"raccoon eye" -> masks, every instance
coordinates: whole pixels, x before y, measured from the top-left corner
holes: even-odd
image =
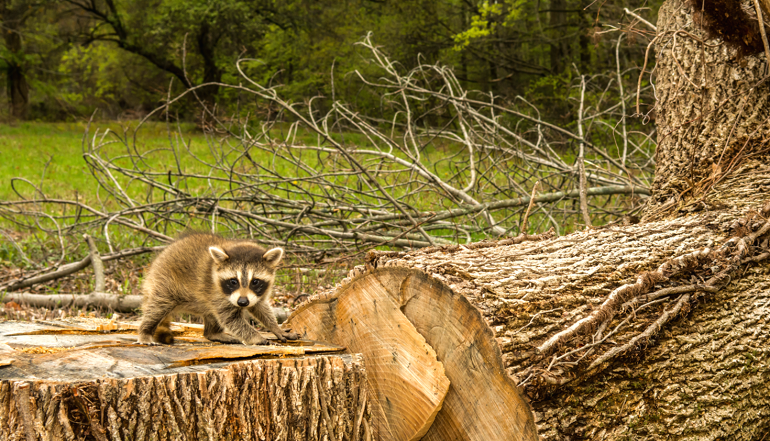
[[[231,278],[233,279],[229,279],[227,282],[229,286],[235,288],[239,287],[239,281],[235,278]]]
[[[263,281],[259,279],[253,279],[251,282],[251,289],[257,292],[265,288],[266,283]]]

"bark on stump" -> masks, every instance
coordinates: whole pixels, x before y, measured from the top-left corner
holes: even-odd
[[[84,439],[107,440],[194,440],[209,439],[232,440],[369,440],[378,437],[372,424],[364,367],[360,355],[330,354],[344,348],[306,342],[293,346],[208,345],[195,337],[178,337],[182,343],[173,346],[151,347],[127,344],[136,337],[121,331],[109,334],[61,329],[31,324],[5,322],[0,325],[2,339],[0,371],[0,440],[67,440]]]

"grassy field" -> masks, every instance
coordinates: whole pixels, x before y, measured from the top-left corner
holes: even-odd
[[[340,206],[389,207],[391,203],[338,152],[321,152],[284,147],[287,135],[293,144],[312,146],[321,142],[316,134],[306,129],[293,133],[289,124],[276,124],[270,129],[270,142],[250,143],[221,132],[205,134],[191,123],[179,126],[156,122],[146,123],[134,134],[137,122],[118,123],[107,121],[92,123],[85,141],[86,123],[22,123],[0,126],[0,200],[38,199],[34,186],[38,186],[48,198],[77,199],[99,210],[115,212],[143,204],[164,202],[178,197],[157,188],[172,186],[187,197],[188,209],[178,211],[177,206],[164,206],[155,218],[145,217],[141,222],[162,222],[149,226],[173,237],[184,228],[211,229],[212,217],[196,198],[214,199],[223,208],[243,208],[232,197],[251,198],[267,194],[297,201],[314,199],[314,204],[332,203],[332,208]],[[407,167],[377,157],[358,155],[359,159],[395,199],[420,211],[439,211],[456,206],[442,192],[429,188],[425,178],[418,182]],[[468,181],[467,171],[458,174],[458,169],[468,166],[466,146],[432,137],[420,152],[420,161],[437,176],[461,189]],[[478,192],[482,201],[494,200],[498,189],[530,188],[535,178],[558,181],[559,177],[508,175],[506,165],[516,168],[518,159],[511,157],[479,174],[474,192]],[[84,158],[84,146],[99,147],[98,157],[130,170],[124,173],[113,170],[110,176],[102,174],[101,178],[109,187],[116,181],[120,187],[112,196],[99,186]],[[116,246],[121,248],[141,245],[144,236],[129,228],[113,224],[109,228]],[[334,133],[333,138],[351,148],[372,149],[371,141],[359,133]],[[516,233],[521,207],[495,213],[497,220]],[[303,218],[296,206],[283,204],[281,211],[269,214],[290,221]],[[81,214],[71,205],[48,204],[43,211],[74,217]],[[42,226],[56,233],[57,224],[41,215],[24,234],[33,233]],[[474,230],[466,239],[474,242],[487,236],[469,223],[470,218],[457,219],[463,229]],[[539,232],[546,218],[542,212],[534,212],[530,224],[532,232]],[[444,235],[451,240],[464,241],[455,231],[438,226],[430,234]],[[561,223],[563,232],[577,228],[574,219],[565,217]],[[561,202],[559,210],[575,212],[574,200]],[[365,211],[351,210],[346,216],[365,219]],[[272,210],[271,204],[253,203],[256,211]],[[250,129],[250,137],[259,137],[259,125]],[[15,226],[2,221],[0,227],[15,231]],[[392,153],[406,160],[406,155],[394,147]],[[124,190],[133,201],[119,201]],[[8,257],[14,254],[10,247],[0,245],[7,250]],[[404,135],[390,134],[396,142]],[[43,250],[47,245],[29,245]]]
[[[76,192],[91,201],[95,192],[94,180],[87,168],[82,155],[83,140],[87,123],[47,123],[25,122],[12,125],[0,124],[0,196],[0,200],[16,200],[20,197],[14,192],[11,183],[11,178],[17,177],[27,179],[37,186],[42,182],[42,191],[50,197],[73,198]],[[141,136],[138,140],[138,146],[143,149],[169,148],[169,137],[167,126],[162,123],[146,123],[141,130]],[[91,127],[91,136],[97,127],[100,131],[109,130],[122,136],[126,129],[130,132],[138,123],[130,122],[124,125],[114,122],[94,122]],[[183,127],[193,141],[193,145],[205,146],[203,133],[194,130],[194,126],[189,124]],[[26,195],[30,195],[31,186],[19,182],[16,189]]]
[[[106,146],[101,149],[101,157],[121,157],[129,147],[145,155],[142,168],[164,173],[170,170],[176,171],[178,166],[171,149],[179,151],[179,166],[185,173],[210,174],[211,168],[194,158],[194,156],[210,162],[218,155],[229,155],[230,160],[239,153],[231,151],[233,140],[216,134],[207,136],[192,124],[168,127],[165,123],[147,122],[133,135],[138,122],[117,123],[118,122],[93,122],[85,141],[86,123],[42,123],[28,122],[11,125],[0,125],[0,200],[15,200],[34,197],[34,185],[41,189],[47,197],[74,199],[76,195],[84,201],[95,203],[99,200],[96,183],[83,158],[83,147],[95,139]],[[445,178],[453,173],[445,159],[456,153],[461,146],[434,142],[423,151],[422,162],[430,164],[435,173]],[[276,177],[287,176],[304,177],[307,173],[293,167],[290,162],[276,157],[270,152],[254,148],[249,152],[257,163],[266,165]],[[142,197],[146,186],[116,174],[118,180],[131,197]],[[334,135],[337,141],[350,145],[368,147],[366,138],[362,134],[348,133]],[[312,169],[328,164],[329,155],[306,152],[301,159]],[[299,130],[293,140],[312,146],[318,142],[317,135],[306,130]],[[280,140],[290,133],[289,124],[276,124],[269,134]],[[184,183],[196,191],[204,191],[209,184],[205,179],[189,179]],[[133,166],[128,159],[118,159],[114,163],[129,167]],[[429,201],[420,200],[416,202],[429,208]],[[336,183],[347,186],[346,178],[341,178]],[[12,178],[22,178],[30,183],[16,180],[12,183]],[[397,189],[393,196],[400,197]]]
[[[0,126],[0,200],[13,200],[19,198],[11,188],[10,179],[16,177],[25,178],[37,186],[43,181],[42,190],[50,197],[72,197],[76,192],[87,197],[94,192],[94,183],[83,158],[83,146],[87,123],[46,123],[24,122],[12,125],[4,124]],[[147,157],[147,166],[162,171],[175,165],[171,151],[172,147],[179,151],[183,170],[189,172],[204,172],[204,168],[186,153],[179,137],[181,133],[191,152],[203,158],[211,159],[212,153],[212,143],[217,144],[222,137],[217,135],[207,136],[190,123],[169,127],[163,122],[147,122],[142,125],[135,138],[136,149],[141,153],[155,151]],[[129,146],[134,147],[134,128],[138,127],[136,121],[120,124],[119,122],[92,122],[86,143],[95,139],[111,142],[103,151],[108,156],[125,155],[126,147],[121,140],[127,139]],[[335,135],[334,139],[349,145],[366,146],[367,140],[362,134],[348,133]],[[426,157],[435,156],[437,164],[448,150],[456,150],[458,146],[436,146],[432,145],[423,152]],[[257,162],[276,164],[278,173],[282,171],[270,153],[255,149],[250,152]],[[318,140],[314,133],[300,129],[294,139],[301,143],[316,144]],[[281,139],[289,133],[289,125],[278,123],[269,131],[272,136]],[[311,166],[318,165],[314,154],[304,160]],[[449,173],[448,169],[439,165],[436,171]],[[215,144],[215,148],[223,147]]]
[[[107,121],[91,123],[86,137],[86,123],[37,123],[31,122],[0,126],[0,200],[39,199],[34,188],[39,188],[48,198],[78,200],[99,209],[113,210],[124,209],[99,186],[84,158],[84,146],[101,145],[98,156],[128,169],[139,169],[155,174],[151,177],[165,185],[170,182],[192,195],[228,194],[228,168],[218,169],[210,165],[220,160],[250,174],[240,185],[258,185],[261,191],[268,191],[288,199],[301,200],[306,197],[302,190],[318,195],[326,191],[311,180],[306,181],[315,171],[329,174],[328,183],[337,186],[337,196],[354,204],[361,201],[376,202],[376,196],[363,187],[359,176],[349,173],[353,169],[339,154],[288,151],[268,142],[248,150],[253,160],[260,168],[256,169],[242,157],[243,147],[237,140],[222,133],[206,134],[192,124],[168,126],[160,122],[147,122],[134,134],[137,122],[120,123]],[[435,142],[422,151],[422,160],[440,175],[451,176],[452,171],[446,159],[459,151],[462,147]],[[112,171],[114,178],[137,204],[166,199],[166,195],[127,175]],[[318,145],[318,136],[307,129],[292,133],[289,124],[274,124],[269,133],[278,144],[290,134],[293,142],[306,145]],[[382,180],[396,198],[400,198],[409,188],[409,175],[402,172],[387,172],[387,165]],[[335,140],[349,146],[368,148],[368,141],[361,133],[334,134]],[[432,210],[439,204],[435,198],[417,198],[410,202],[419,209]],[[192,228],[207,227],[194,225],[206,220],[197,218],[180,220]],[[126,157],[131,152],[134,161],[140,154],[143,162],[136,164]],[[300,156],[305,169],[291,161]],[[359,188],[356,198],[351,198],[349,189]],[[178,170],[195,177],[178,178]],[[253,136],[259,136],[259,126],[251,131]],[[2,224],[6,228],[13,230],[13,226]],[[374,165],[379,172],[383,165]],[[125,238],[132,243],[130,235]],[[110,178],[102,176],[108,183]]]

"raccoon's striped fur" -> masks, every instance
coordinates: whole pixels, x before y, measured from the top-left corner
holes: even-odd
[[[173,343],[173,337],[168,327],[173,317],[180,313],[188,313],[204,317],[204,335],[208,340],[226,343],[265,344],[268,343],[249,322],[249,317],[253,316],[264,325],[282,341],[299,339],[297,334],[283,331],[279,326],[272,311],[270,301],[276,269],[283,256],[282,248],[274,248],[267,251],[250,240],[229,240],[217,235],[205,233],[188,233],[183,235],[158,255],[151,265],[143,285],[143,319],[139,329],[138,344]]]

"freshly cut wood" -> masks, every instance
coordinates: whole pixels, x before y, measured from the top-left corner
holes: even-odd
[[[444,366],[436,358],[436,353],[400,310],[388,291],[388,287],[382,284],[375,278],[360,278],[350,282],[330,296],[300,306],[289,318],[289,327],[310,339],[327,341],[347,347],[349,351],[362,354],[366,367],[369,384],[373,396],[375,423],[382,440],[418,440],[429,430],[446,396],[450,383],[444,372]]]
[[[533,440],[538,438],[530,407],[514,383],[504,371],[499,346],[495,344],[493,332],[483,321],[477,309],[462,296],[456,294],[444,284],[418,270],[395,267],[375,270],[364,277],[375,277],[385,286],[399,286],[398,290],[389,291],[405,315],[429,343],[445,366],[451,385],[443,406],[431,428],[423,439],[439,441],[450,439],[475,440]]]
[[[395,338],[405,348],[410,342],[394,334],[404,329],[416,329],[441,362],[451,383],[443,404],[429,428],[424,433],[423,440],[538,440],[537,432],[529,406],[503,368],[500,350],[495,343],[493,333],[483,321],[478,311],[463,297],[454,293],[442,283],[418,270],[394,267],[377,269],[349,277],[335,291],[316,296],[298,308],[288,320],[296,332],[306,332],[309,337],[347,345],[346,341],[334,340],[357,330],[358,325],[353,325],[348,314],[340,315],[342,302],[366,307],[377,313],[387,322],[383,325],[371,322],[367,332],[369,340],[374,342],[382,338]],[[373,366],[376,362],[367,357],[366,348],[359,348],[365,358],[369,382],[373,390],[377,382],[392,381],[393,373],[384,368],[374,372]],[[394,318],[385,315],[381,306],[384,302],[397,313]],[[377,397],[381,405],[397,397]],[[379,293],[375,303],[371,292]],[[411,395],[405,395],[406,400],[411,400]]]
[[[123,330],[104,333],[30,323],[0,322],[0,340],[6,343],[0,357],[11,363],[0,367],[0,439],[52,440],[67,439],[152,439],[189,440],[210,439],[233,440],[355,440],[376,439],[376,429],[373,425],[363,362],[359,354],[336,354],[342,347],[305,341],[292,345],[251,346],[207,344],[201,336],[179,336],[181,343],[171,346],[142,346],[125,342],[137,338]]]

